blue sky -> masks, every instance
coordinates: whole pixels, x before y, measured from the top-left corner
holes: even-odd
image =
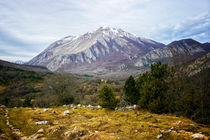
[[[69,35],[80,35],[95,30],[101,26],[108,26],[122,29],[140,36],[152,39],[166,44],[172,41],[187,38],[192,38],[201,42],[210,42],[210,0],[131,0],[0,0],[0,59],[11,61],[19,60],[28,61],[49,46],[50,44],[59,39]]]

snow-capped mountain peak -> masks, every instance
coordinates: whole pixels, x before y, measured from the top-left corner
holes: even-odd
[[[45,50],[40,54],[31,60],[28,64],[45,66],[49,69],[53,71],[61,71],[77,73],[83,73],[94,74],[100,72],[105,73],[109,70],[108,66],[111,69],[118,69],[117,67],[121,68],[121,65],[125,66],[126,69],[126,65],[133,63],[133,60],[138,58],[139,56],[144,54],[154,49],[159,48],[164,46],[164,44],[159,43],[152,40],[139,37],[136,35],[127,32],[120,29],[108,27],[101,27],[96,30],[92,32],[88,32],[82,35],[78,36],[68,36],[61,39],[57,41],[52,44]]]

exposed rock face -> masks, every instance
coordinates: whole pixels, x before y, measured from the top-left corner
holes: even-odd
[[[139,37],[130,33],[128,33],[120,29],[111,28],[107,27],[101,27],[95,31],[79,36],[69,36],[57,41],[52,44],[45,50],[40,54],[27,63],[30,65],[46,66],[49,70],[59,72],[65,72],[81,74],[87,74],[92,75],[98,77],[119,78],[126,77],[129,75],[136,75],[145,71],[149,69],[150,64],[155,62],[160,61],[171,64],[178,63],[191,60],[209,52],[210,52],[210,44],[208,43],[202,44],[194,40],[190,39],[186,39],[178,41],[175,41],[166,46],[164,44],[156,42],[152,40]]]
[[[207,44],[202,44],[194,40],[190,39],[183,39],[185,40],[175,41],[164,47],[156,49],[151,51],[145,55],[141,57],[136,61],[135,66],[140,67],[146,67],[155,62],[160,61],[158,60],[168,63],[180,63],[180,62],[192,60],[194,58],[203,54],[204,54],[209,51],[207,46],[205,45]]]
[[[52,44],[45,50],[40,54],[27,63],[30,65],[36,65],[45,66],[52,71],[56,71],[76,73],[82,74],[103,75],[115,71],[128,71],[134,67],[133,63],[136,59],[152,50],[163,47],[164,44],[156,42],[152,40],[143,38],[137,36],[126,32],[120,29],[111,28],[107,27],[101,27],[95,31],[79,36],[69,36],[57,41]]]

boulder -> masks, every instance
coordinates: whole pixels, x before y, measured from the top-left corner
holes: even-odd
[[[64,136],[68,136],[71,132],[70,131],[66,131],[64,134]]]
[[[149,116],[145,116],[144,119],[148,119],[154,116],[151,115],[147,115]]]
[[[64,115],[66,115],[70,114],[70,111],[69,110],[65,110],[64,113]]]
[[[34,123],[37,125],[41,125],[48,124],[50,122],[46,121],[39,121]]]
[[[97,107],[98,109],[102,108],[99,104]]]
[[[45,112],[49,110],[49,108],[44,108],[44,110]]]
[[[6,108],[6,106],[4,105],[0,105],[1,108]]]
[[[163,134],[160,134],[155,138],[160,139],[163,137]]]
[[[205,137],[205,135],[197,133],[195,134],[193,134],[192,137],[194,139],[198,139],[203,140]]]

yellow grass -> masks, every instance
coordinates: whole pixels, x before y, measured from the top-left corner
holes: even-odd
[[[42,128],[46,131],[45,136],[48,139],[56,138],[54,139],[75,139],[96,140],[105,139],[109,140],[114,139],[120,139],[124,140],[131,139],[142,139],[149,140],[156,139],[157,134],[163,133],[163,139],[191,139],[191,135],[195,133],[201,132],[205,134],[205,135],[209,135],[210,131],[210,127],[205,125],[201,125],[194,122],[186,118],[182,117],[178,117],[170,115],[163,115],[153,114],[148,112],[144,110],[134,111],[117,111],[102,109],[93,110],[88,108],[80,107],[72,111],[70,107],[54,107],[56,108],[51,108],[45,113],[43,108],[31,109],[33,108],[14,108],[9,110],[10,121],[14,126],[22,131],[24,135],[29,136],[35,133]],[[44,120],[49,121],[49,125],[35,125],[35,122]],[[169,133],[167,132],[172,126],[177,131],[182,131],[177,133],[173,132]],[[70,115],[63,116],[63,112],[66,110],[70,110]],[[148,119],[144,119],[144,117],[150,115],[154,116]],[[64,135],[64,133],[69,131],[69,134]],[[54,109],[57,113],[51,113]],[[180,124],[176,123],[181,120]]]

